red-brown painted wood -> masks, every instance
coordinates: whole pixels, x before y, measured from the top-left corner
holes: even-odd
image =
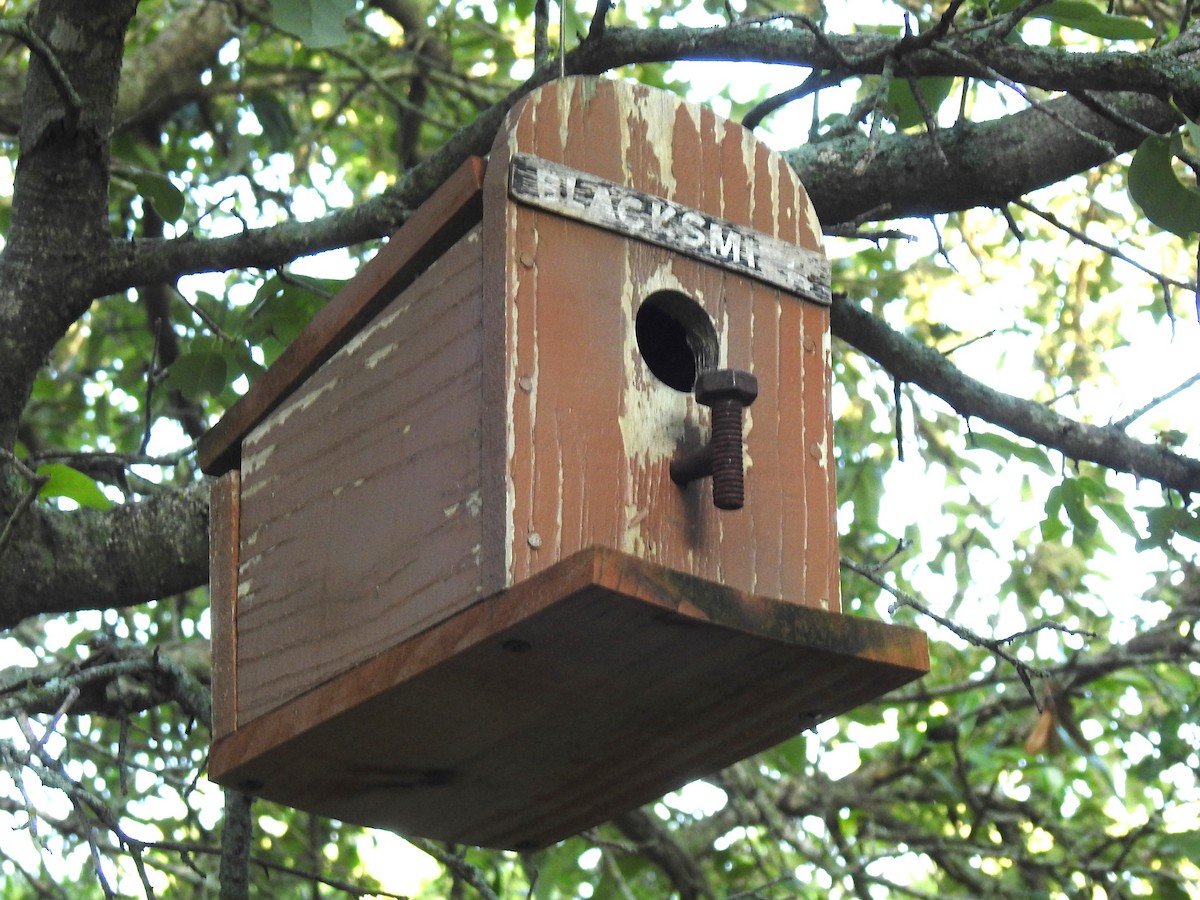
[[[574,834],[900,686],[928,671],[928,649],[922,632],[751,595],[673,571],[611,550],[595,548],[574,555],[436,625],[214,743],[209,760],[210,775],[221,783],[344,820],[462,843],[530,850]]]
[[[485,585],[492,590],[511,585],[587,545],[610,546],[674,569],[768,596],[834,611],[840,610],[834,486],[828,309],[745,275],[540,209],[507,201],[509,159],[523,152],[738,223],[818,254],[822,248],[819,227],[804,188],[782,158],[740,127],[666,93],[618,82],[582,78],[556,82],[533,94],[513,115],[491,154],[485,188],[485,263],[489,295],[505,299],[485,309],[491,403],[513,413],[485,423],[485,459],[506,458],[508,466],[485,481]],[[708,480],[680,490],[669,480],[669,460],[707,439],[710,414],[651,373],[633,335],[635,316],[647,297],[663,289],[689,295],[710,318],[719,339],[719,364],[756,373],[761,393],[746,417],[746,508],[732,513],[713,508]]]
[[[237,641],[236,618],[238,581],[240,472],[233,470],[215,479],[210,490],[210,620],[212,733],[215,740],[234,732],[237,722]]]

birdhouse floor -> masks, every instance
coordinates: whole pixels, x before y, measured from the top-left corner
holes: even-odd
[[[210,772],[215,781],[297,807],[356,823],[467,844],[530,850],[563,839],[867,702],[928,672],[927,639],[916,630],[746,594],[607,549],[593,548],[576,554],[510,589],[493,595],[218,740],[210,753]]]

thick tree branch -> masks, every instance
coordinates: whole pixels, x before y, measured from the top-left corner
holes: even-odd
[[[828,227],[842,223],[929,215],[984,206],[1000,206],[1031,191],[1092,168],[1141,144],[1142,134],[1120,126],[1069,96],[1044,103],[1045,110],[1032,108],[981,124],[968,122],[938,132],[936,145],[926,135],[895,134],[879,136],[870,165],[860,173],[853,164],[867,152],[868,137],[856,133],[833,141],[813,143],[784,154],[805,185],[823,224]],[[1175,127],[1179,116],[1168,104],[1147,96],[1124,94],[1105,98],[1110,106],[1149,129],[1160,132]],[[1098,138],[1113,148],[1111,153],[1086,135]]]
[[[1048,448],[1057,449],[1070,459],[1090,461],[1114,470],[1149,479],[1185,494],[1200,491],[1200,461],[1177,454],[1166,448],[1137,441],[1114,426],[1098,426],[1081,423],[1058,414],[1043,405],[997,391],[964,374],[942,354],[920,342],[904,336],[845,297],[835,297],[832,315],[832,332],[881,364],[895,378],[916,384],[950,404],[959,415],[988,421]]]
[[[221,47],[233,37],[232,6],[223,0],[198,0],[179,10],[148,44],[129,56],[123,66],[115,118],[118,128],[145,122],[155,122],[171,112],[198,87],[201,73],[212,66]]]
[[[88,609],[123,608],[190,589],[207,581],[208,485],[204,483],[136,503],[117,505],[106,511],[88,509],[66,512],[36,506],[29,508],[4,553],[0,583],[0,631],[13,626],[26,617],[41,613],[58,613]]]
[[[870,167],[859,171],[868,138],[859,134],[811,144],[785,155],[801,175],[826,227],[857,220],[867,213],[874,218],[894,218],[997,204],[1091,167],[1136,146],[1142,137],[1072,98],[1061,98],[995,121],[942,130],[936,146],[925,135],[897,134],[878,137]],[[141,242],[114,248],[94,287],[97,294],[121,290],[134,283],[170,279],[184,274],[244,267],[274,267],[299,256],[379,238],[391,232],[470,154],[485,155],[506,111],[523,95],[555,74],[553,63],[456,134],[454,138],[376,199],[309,223],[286,223],[225,238]],[[833,40],[841,52],[860,60],[858,72],[882,70],[875,58],[896,45],[893,39],[877,36],[822,36],[821,42],[808,32],[776,32],[742,26],[705,30],[635,31],[607,28],[600,39],[586,42],[568,56],[569,71],[600,72],[616,66],[658,59],[751,58],[822,67],[838,65],[827,45]],[[1131,54],[1066,54],[1050,51],[1062,88],[1088,85],[1083,75],[1066,77],[1075,71],[1109,73],[1100,81],[1164,96],[1166,72],[1175,72],[1187,43],[1158,52],[1156,65],[1131,66]],[[1170,105],[1141,93],[1106,98],[1119,113],[1156,132],[1173,128],[1180,119]],[[929,50],[904,59],[914,73],[973,74],[978,65]],[[1027,70],[1041,77],[1049,63],[1038,48],[1023,48],[1028,57],[992,59],[1019,77]],[[1179,90],[1200,79],[1185,66]],[[1114,75],[1125,71],[1123,83]]]
[[[701,900],[715,896],[703,872],[692,858],[651,815],[639,808],[613,819],[613,824],[629,839],[635,842],[638,850],[662,869],[682,900]]]
[[[108,244],[107,201],[109,141],[125,30],[136,7],[136,0],[123,0],[98,6],[85,0],[47,0],[37,5],[30,27],[58,63],[52,67],[37,53],[31,58],[22,109],[19,162],[14,185],[11,223],[0,258],[0,447],[11,448],[19,419],[35,375],[52,346],[92,302],[90,269]],[[63,77],[74,87],[81,105],[62,96]]]

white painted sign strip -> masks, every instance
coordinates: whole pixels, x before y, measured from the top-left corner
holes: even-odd
[[[661,197],[643,193],[575,169],[528,154],[516,154],[510,166],[510,195],[520,202],[678,252],[701,261],[739,272],[826,306],[831,303],[829,260],[823,255],[719,217],[713,216]]]

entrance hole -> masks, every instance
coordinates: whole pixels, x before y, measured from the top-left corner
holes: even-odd
[[[694,299],[678,291],[664,290],[650,294],[640,305],[635,317],[635,331],[638,348],[650,371],[661,381],[679,392],[691,392],[699,373],[716,367],[718,356],[718,343],[715,328],[707,313]]]

